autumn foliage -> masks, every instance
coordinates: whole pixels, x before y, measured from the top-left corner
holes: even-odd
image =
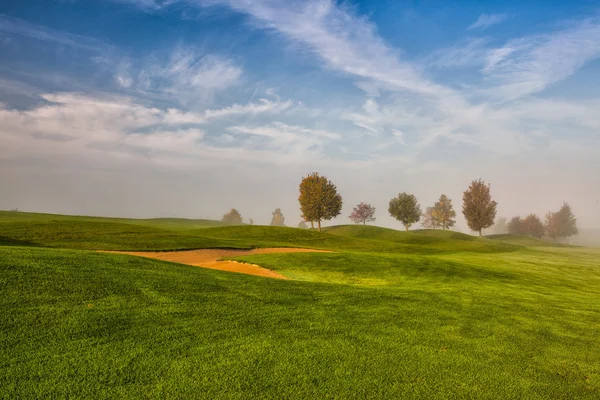
[[[497,203],[491,199],[490,188],[490,184],[486,185],[482,180],[477,180],[472,182],[468,189],[463,194],[463,214],[470,229],[479,233],[480,237],[482,230],[493,225],[496,214],[496,209]]]
[[[313,222],[317,222],[319,231],[321,230],[321,220],[329,220],[337,216],[341,213],[342,205],[342,197],[337,193],[337,189],[335,185],[325,177],[321,176],[317,173],[313,173],[303,178],[299,186],[300,195],[298,199],[303,218],[307,221]]]
[[[372,222],[376,220],[374,216],[375,212],[375,207],[369,204],[361,202],[361,203],[354,207],[352,212],[349,218],[355,223],[361,223],[366,224],[366,222]]]
[[[233,208],[226,214],[224,214],[221,220],[223,223],[231,225],[241,225],[242,223],[242,217],[240,213],[234,208]]]

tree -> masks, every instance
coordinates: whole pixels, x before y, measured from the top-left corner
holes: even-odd
[[[352,212],[349,218],[355,223],[363,223],[364,226],[368,222],[372,222],[376,220],[374,216],[376,209],[371,205],[362,202],[355,207],[354,207]]]
[[[545,223],[544,225],[547,235],[556,241],[557,237],[559,237],[558,213],[548,212],[545,217]]]
[[[578,228],[576,224],[576,220],[568,203],[564,202],[562,207],[556,214],[557,221],[558,227],[558,236],[564,238],[572,236],[578,234]]]
[[[280,208],[276,208],[272,213],[272,220],[270,224],[272,226],[285,226],[284,223],[285,219],[282,213]]]
[[[518,216],[511,218],[507,225],[508,233],[515,235],[521,235],[524,233],[523,220]]]
[[[396,197],[390,200],[388,210],[391,216],[395,218],[404,224],[406,230],[407,232],[412,224],[418,222],[421,216],[421,210],[416,198],[414,195],[403,192]]]
[[[437,227],[438,226],[445,230],[454,226],[456,222],[454,218],[456,217],[456,213],[453,208],[451,201],[445,194],[442,194],[439,199],[434,205],[433,210],[434,210],[433,215],[435,219]]]
[[[308,229],[308,227],[305,222],[304,220],[303,220],[299,222],[298,227],[298,228],[303,229]]]
[[[306,221],[310,221],[314,228],[313,222],[317,222],[319,231],[321,231],[321,220],[329,220],[337,216],[341,213],[342,205],[342,197],[337,193],[337,189],[335,185],[325,177],[321,176],[317,173],[313,173],[303,178],[299,186],[300,194],[298,198],[303,217]]]
[[[522,232],[530,236],[537,238],[542,238],[544,234],[545,230],[544,226],[541,220],[536,214],[530,214],[522,220]]]
[[[501,217],[496,219],[494,224],[491,228],[493,234],[504,234],[508,232],[507,220],[505,217]]]
[[[249,218],[249,225],[254,225],[254,221],[253,218]]]
[[[422,216],[423,220],[421,224],[423,228],[428,229],[437,229],[439,226],[438,222],[438,218],[436,216],[436,211],[434,207],[427,207],[425,213],[422,214]]]
[[[463,194],[463,207],[462,211],[465,218],[470,229],[479,233],[480,237],[482,230],[493,225],[496,214],[496,209],[497,203],[491,199],[490,188],[490,184],[486,185],[481,179],[472,182],[468,189]]]
[[[233,208],[226,214],[224,214],[221,221],[226,224],[233,225],[241,225],[242,223],[242,218],[240,213],[234,208]]]

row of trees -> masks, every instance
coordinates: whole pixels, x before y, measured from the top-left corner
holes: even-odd
[[[513,217],[507,225],[506,219],[502,218],[495,222],[497,203],[491,197],[490,185],[480,180],[474,180],[463,194],[462,213],[470,229],[482,235],[482,231],[494,225],[496,233],[501,233],[497,229],[506,229],[512,234],[527,235],[539,238],[546,234],[554,239],[573,235],[578,233],[575,219],[568,204],[564,203],[559,211],[547,213],[545,223],[534,213],[523,218]],[[305,220],[314,228],[315,222],[320,232],[322,221],[337,217],[341,212],[343,202],[335,184],[317,173],[313,173],[303,178],[299,186],[299,201],[303,219],[297,227],[306,228]],[[388,210],[389,214],[402,223],[407,231],[411,226],[420,221],[423,228],[430,229],[450,229],[456,224],[456,214],[451,201],[444,193],[430,208],[428,206],[423,213],[415,195],[404,192],[390,200]],[[354,207],[349,217],[353,222],[364,224],[375,221],[375,206],[362,202]],[[222,221],[227,224],[242,224],[242,218],[237,209],[233,209],[222,217]],[[280,208],[276,208],[272,214],[271,226],[285,226],[285,218]],[[253,224],[252,218],[249,224]]]
[[[300,194],[299,201],[303,219],[311,223],[312,228],[316,221],[319,231],[321,230],[321,221],[331,219],[341,214],[342,198],[337,192],[336,186],[325,177],[313,172],[302,179],[299,188]],[[388,210],[389,214],[403,224],[406,230],[423,218],[423,227],[434,229],[438,228],[447,229],[454,226],[456,214],[451,201],[446,195],[442,194],[437,202],[423,213],[415,196],[405,192],[390,200]],[[482,180],[472,181],[468,189],[463,193],[463,213],[470,229],[478,232],[480,236],[482,230],[493,225],[496,214],[497,203],[491,199],[490,185],[486,185]],[[367,223],[375,220],[375,209],[372,205],[360,202],[352,211],[350,219],[356,223]]]
[[[517,216],[512,218],[506,226],[509,233],[517,235],[528,235],[536,238],[540,238],[546,235],[550,237],[554,240],[558,238],[564,238],[578,234],[578,229],[576,224],[576,220],[568,203],[564,202],[561,208],[556,212],[547,212],[544,223],[536,214],[530,214],[524,218]]]
[[[221,220],[224,224],[233,225],[239,225],[243,224],[243,220],[241,215],[237,209],[232,208],[228,213],[224,214]],[[276,208],[272,213],[272,219],[270,225],[273,226],[285,226],[285,218],[280,208]],[[249,220],[249,224],[252,225],[255,223],[251,217]]]

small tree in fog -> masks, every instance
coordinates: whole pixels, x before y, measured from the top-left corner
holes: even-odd
[[[305,222],[304,220],[303,220],[299,222],[298,227],[298,228],[303,229],[308,229],[308,227]]]
[[[575,235],[579,233],[578,228],[576,223],[576,219],[573,214],[570,205],[566,202],[564,202],[562,207],[557,213],[558,232],[558,236],[564,238],[569,237]]]
[[[486,185],[481,179],[472,182],[468,189],[463,194],[463,207],[462,211],[465,218],[470,229],[479,233],[480,238],[482,230],[493,225],[496,214],[496,209],[497,203],[491,199],[490,188],[490,184]]]
[[[507,227],[509,233],[515,235],[521,235],[524,233],[523,228],[523,220],[518,216],[512,218],[510,218],[512,219],[508,222]]]
[[[456,222],[455,220],[456,214],[453,208],[451,200],[444,194],[442,194],[439,199],[434,205],[433,210],[433,216],[435,219],[437,227],[438,226],[445,230],[450,228],[454,226]]]
[[[405,192],[398,195],[399,196],[390,200],[388,210],[391,216],[403,223],[407,232],[411,225],[419,221],[421,217],[421,210],[416,198],[414,195]]]
[[[223,215],[221,222],[222,222],[229,225],[239,225],[243,224],[241,214],[234,208],[232,208],[228,213]]]
[[[313,222],[317,222],[319,231],[321,231],[321,220],[329,220],[337,216],[341,213],[342,205],[342,196],[338,194],[336,186],[324,176],[321,176],[317,173],[313,173],[303,178],[299,186],[300,194],[298,198],[303,217],[314,227]]]
[[[254,220],[251,218],[249,218],[249,225],[254,225]]]
[[[508,232],[507,221],[506,217],[501,217],[496,219],[494,224],[491,228],[493,234],[504,234]]]
[[[557,237],[559,237],[558,213],[548,212],[545,217],[545,221],[544,225],[547,235],[556,241]]]
[[[270,224],[272,226],[284,226],[285,219],[282,213],[280,208],[276,208],[272,213],[272,220]]]
[[[522,231],[526,234],[533,237],[538,238],[543,237],[545,230],[544,225],[541,220],[537,215],[533,214],[529,214],[522,222]]]
[[[352,212],[349,218],[355,223],[363,223],[364,226],[368,222],[372,222],[376,220],[374,216],[376,209],[372,205],[361,202],[361,203],[354,207]]]
[[[427,207],[425,212],[422,215],[422,221],[421,226],[426,229],[435,229],[439,228],[438,218],[436,216],[436,211],[434,207]]]

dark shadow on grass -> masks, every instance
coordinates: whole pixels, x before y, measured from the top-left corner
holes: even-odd
[[[0,246],[11,246],[32,247],[44,247],[37,243],[29,241],[13,239],[6,237],[0,236]]]

